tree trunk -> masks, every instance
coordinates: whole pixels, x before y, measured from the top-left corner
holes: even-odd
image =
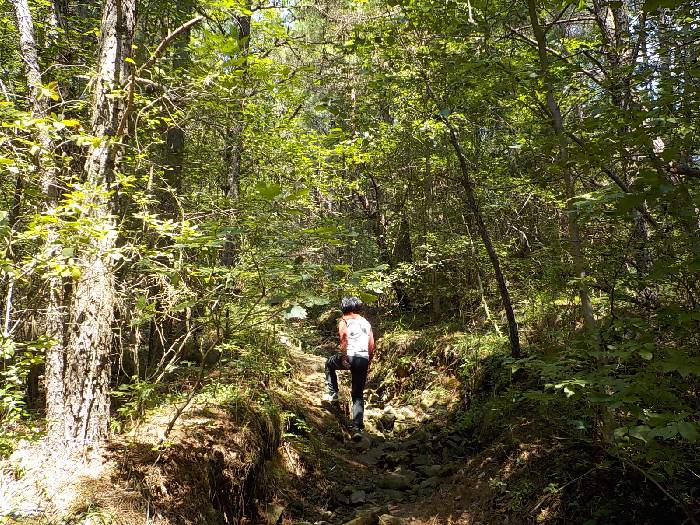
[[[162,214],[167,218],[175,220],[179,218],[177,195],[182,186],[181,182],[184,158],[185,140],[185,134],[183,129],[179,125],[174,125],[167,128],[165,132],[164,151],[163,184],[165,187],[159,190],[158,200]]]
[[[463,216],[463,221],[468,235],[470,246],[470,251],[474,262],[477,284],[484,310],[486,320],[493,325],[494,329],[499,336],[501,336],[501,330],[496,321],[492,318],[486,296],[486,292],[483,285],[482,273],[470,228],[465,218]]]
[[[238,104],[238,111],[233,124],[226,131],[225,138],[227,142],[224,155],[226,161],[227,173],[225,188],[225,194],[230,200],[232,204],[237,204],[240,198],[240,191],[241,171],[244,145],[243,136],[245,129],[244,118],[245,96],[242,92]],[[251,18],[248,14],[236,17],[239,28],[238,37],[240,52],[244,59],[244,73],[243,78],[245,82],[248,65],[247,61],[250,47],[251,25]],[[221,259],[222,265],[231,267],[236,265],[240,249],[240,237],[235,233],[227,233]]]
[[[184,161],[185,143],[185,133],[183,129],[178,123],[173,123],[164,132],[164,156],[163,182],[166,187],[159,197],[160,208],[163,214],[168,218],[175,220],[179,219],[179,214],[177,196],[182,186],[182,174]],[[178,75],[190,62],[190,57],[188,46],[191,29],[187,29],[181,33],[173,43],[174,51],[172,61],[172,65]],[[190,1],[182,1],[176,2],[178,15],[176,20],[189,19],[193,8]],[[176,27],[166,27],[168,33],[177,29]],[[177,96],[173,102],[181,102]]]
[[[63,295],[61,278],[54,276],[48,278],[48,293],[44,318],[46,335],[52,342],[46,350],[45,365],[46,412],[48,436],[60,436],[64,410],[64,324]],[[30,95],[32,114],[40,119],[49,115],[49,98],[42,94],[42,74],[39,62],[33,21],[27,0],[12,0],[20,41],[20,48],[25,68]],[[41,172],[41,184],[43,192],[47,199],[45,215],[53,215],[60,195],[59,169],[51,162],[42,162],[52,154],[55,146],[48,131],[37,131],[37,139],[42,151],[37,153],[35,161]],[[47,237],[43,249],[45,258],[50,261],[60,249],[58,242],[58,233],[54,227],[47,225]]]
[[[620,110],[621,114],[629,110],[633,100],[632,79],[635,64],[644,44],[646,29],[646,13],[642,10],[639,21],[639,34],[637,42],[633,43],[628,20],[624,13],[622,4],[608,7],[597,0],[593,3],[596,22],[602,37],[602,49],[608,59],[613,79],[620,76],[620,80],[614,83],[609,89],[612,104]],[[649,229],[644,214],[649,212],[645,202],[629,213],[633,222],[631,238],[631,246],[634,251],[635,264],[639,275],[646,276],[651,269],[653,261],[649,248]],[[633,187],[635,179],[639,178],[639,167],[637,162],[631,160],[632,156],[630,148],[624,146],[624,141],[619,151],[620,163],[620,173],[628,187]],[[650,286],[645,286],[639,293],[643,301],[652,304],[656,302],[656,292]],[[617,129],[618,137],[626,137],[630,132],[630,126],[622,123]],[[613,27],[610,28],[607,13],[608,8],[612,15]],[[621,67],[630,72],[623,75],[619,72]],[[611,312],[613,299],[611,296]]]
[[[387,241],[388,223],[384,210],[383,193],[376,178],[370,174],[368,176],[374,196],[374,203],[372,203],[366,194],[353,190],[353,194],[362,207],[371,226],[377,246],[380,260],[393,272],[397,267],[399,262],[412,262],[412,250],[408,220],[404,214],[400,225],[397,240],[392,251]],[[397,298],[397,302],[402,310],[407,310],[411,308],[411,299],[404,283],[397,279],[392,282],[392,288]]]
[[[424,222],[423,238],[422,242],[427,245],[428,241],[428,233],[431,231],[433,223],[434,189],[434,174],[431,166],[430,155],[430,150],[426,147],[425,160],[425,172],[423,188],[424,194],[423,222]],[[440,296],[438,282],[438,274],[436,268],[432,267],[430,271],[431,307],[431,316],[434,321],[438,320],[441,314],[441,309]],[[427,264],[433,262],[434,257],[428,253],[426,260]]]
[[[468,206],[474,217],[476,224],[492,265],[501,296],[509,327],[509,337],[511,348],[511,355],[515,358],[519,358],[521,354],[518,325],[515,316],[508,288],[500,264],[500,260],[493,246],[489,232],[486,226],[477,200],[474,186],[469,173],[466,157],[457,136],[453,125],[445,117],[444,121],[448,124],[451,143],[457,155],[462,175],[461,181],[466,194]]]
[[[575,275],[578,280],[579,295],[584,323],[586,330],[594,340],[598,341],[598,334],[595,318],[586,280],[586,270],[581,250],[580,230],[578,223],[578,214],[573,204],[573,199],[575,195],[575,177],[568,165],[568,138],[565,132],[561,111],[554,97],[553,88],[550,80],[549,61],[546,38],[538,17],[535,0],[528,0],[528,7],[530,19],[537,45],[542,78],[546,93],[547,106],[552,120],[552,126],[559,143],[559,164],[564,174],[567,203],[566,211],[570,250],[573,261]]]
[[[89,241],[79,255],[80,276],[74,286],[65,378],[66,400],[64,441],[80,444],[98,443],[108,438],[109,418],[110,355],[112,343],[112,322],[114,318],[115,273],[112,255],[116,247],[117,233],[113,212],[113,180],[117,144],[122,137],[128,102],[121,98],[112,96],[112,92],[123,87],[128,79],[126,58],[130,58],[135,21],[135,0],[105,0],[100,33],[100,44],[92,112],[92,135],[101,140],[89,148],[84,170],[86,186],[92,189],[88,198],[90,207],[89,217],[102,233]]]
[[[473,216],[492,265],[502,300],[509,328],[509,338],[511,349],[511,355],[515,358],[521,357],[521,349],[519,337],[519,331],[510,296],[509,290],[502,271],[499,258],[492,243],[489,231],[484,221],[470,174],[466,156],[458,138],[456,129],[447,117],[440,114],[441,119],[449,130],[449,138],[458,160],[462,176],[461,183],[465,191],[468,207]],[[428,96],[440,110],[439,102],[431,87],[427,74],[423,71],[423,76]]]
[[[17,28],[20,40],[20,48],[26,74],[33,114],[40,117],[47,115],[48,107],[48,98],[42,96],[42,75],[39,63],[35,35],[34,24],[27,0],[11,0],[14,11]]]
[[[178,222],[182,219],[179,196],[181,192],[186,140],[185,130],[177,121],[163,127],[162,177],[157,183],[154,192],[157,202],[156,211],[162,218]],[[153,317],[150,322],[146,339],[148,343],[148,351],[143,360],[137,364],[137,370],[142,371],[143,377],[147,377],[157,369],[168,348],[184,330],[184,312],[165,312],[157,318]],[[182,31],[182,24],[192,16],[193,5],[188,0],[179,0],[175,2],[177,15],[163,25],[163,38],[167,40],[174,31],[181,31],[172,42],[173,47],[172,66],[174,75],[179,76],[190,63],[188,44],[190,40],[191,26]],[[167,293],[161,281],[150,284],[149,294],[156,302],[156,312],[162,312],[163,308],[162,295]],[[155,246],[163,249],[167,243],[167,237],[156,237],[151,240]],[[180,105],[187,102],[177,95],[169,95],[170,104]],[[171,263],[166,256],[158,256],[159,263],[170,267]]]
[[[394,268],[403,263],[411,263],[413,259],[412,252],[412,245],[410,235],[410,226],[407,215],[404,211],[399,225],[399,229],[391,256],[391,267]],[[411,308],[412,301],[411,296],[404,281],[397,280],[392,284],[397,297],[398,302],[403,311]]]

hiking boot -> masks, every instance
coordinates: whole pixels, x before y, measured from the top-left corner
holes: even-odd
[[[336,393],[330,394],[325,394],[322,401],[324,403],[338,403],[339,401],[339,396],[337,392]]]
[[[351,427],[350,430],[351,436],[351,440],[354,442],[358,442],[362,440],[363,436],[363,432],[362,430],[357,428],[358,427]]]

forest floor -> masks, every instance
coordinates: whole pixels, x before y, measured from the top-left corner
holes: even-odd
[[[668,505],[641,476],[624,470],[600,448],[574,439],[506,385],[529,380],[525,375],[514,381],[489,341],[459,332],[400,329],[379,338],[378,362],[373,367],[365,394],[365,438],[356,444],[345,429],[349,418],[350,373],[340,373],[341,409],[330,409],[321,402],[325,390],[324,359],[334,351],[336,342],[329,330],[311,345],[290,349],[293,378],[282,445],[285,465],[276,489],[286,524],[409,525],[593,524],[680,524],[678,509],[668,509]],[[472,366],[464,374],[449,353],[466,340],[473,346],[459,348],[460,355],[472,353]]]
[[[379,342],[379,348],[387,354],[376,363],[365,393],[365,437],[354,443],[347,432],[350,374],[340,372],[341,409],[323,405],[325,359],[336,347],[335,337],[313,330],[307,340],[282,337],[287,365],[284,381],[261,397],[269,396],[270,411],[262,403],[252,407],[245,398],[227,397],[225,404],[217,400],[217,391],[197,399],[181,414],[167,440],[163,433],[176,409],[171,405],[156,409],[130,431],[115,437],[107,449],[80,470],[55,459],[61,453],[25,443],[3,467],[6,494],[13,494],[15,512],[0,523],[35,524],[185,525],[236,523],[351,525],[557,523],[560,494],[549,485],[557,471],[556,458],[574,466],[548,430],[539,426],[525,413],[497,423],[498,430],[483,447],[457,424],[455,417],[463,409],[462,386],[448,369],[430,366],[398,379],[394,374],[402,366],[393,354],[395,342]],[[239,391],[236,378],[217,368],[217,390]],[[411,388],[395,384],[417,379]],[[569,466],[571,477],[578,476],[577,468]]]

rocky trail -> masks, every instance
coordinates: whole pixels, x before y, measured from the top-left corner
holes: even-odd
[[[595,522],[579,520],[580,514],[566,511],[565,505],[601,506],[599,495],[615,490],[622,475],[600,451],[572,444],[522,407],[506,418],[481,398],[469,397],[447,369],[421,360],[423,374],[400,372],[405,361],[395,355],[405,350],[395,338],[382,349],[365,392],[365,437],[355,443],[346,428],[350,383],[349,373],[339,373],[341,409],[331,409],[323,404],[325,359],[335,348],[335,338],[314,333],[302,343],[281,338],[279,373],[273,381],[264,373],[252,377],[250,367],[222,366],[210,372],[207,387],[186,406],[181,402],[159,404],[130,429],[114,435],[107,447],[94,450],[92,456],[75,458],[41,440],[22,442],[10,457],[0,462],[0,523],[11,525],[403,525],[433,525],[603,523],[637,524],[680,523],[678,513],[668,518],[655,489],[637,478],[647,500],[659,503],[650,519],[628,512],[629,507],[614,509],[623,520]],[[464,404],[483,408],[488,421],[474,425]],[[479,389],[488,393],[494,388],[492,380],[482,372]],[[260,354],[241,356],[258,362]],[[177,414],[171,434],[164,433]],[[433,349],[433,338],[426,342]]]
[[[306,408],[303,418],[307,428],[300,439],[292,432],[287,434],[285,446],[294,448],[302,462],[315,464],[316,473],[307,472],[295,482],[299,499],[292,499],[287,509],[294,523],[312,523],[316,525],[343,523],[357,525],[415,523],[472,523],[465,509],[463,487],[455,488],[456,475],[467,460],[468,442],[465,438],[448,432],[444,423],[454,399],[420,395],[414,403],[400,404],[383,400],[376,392],[377,379],[371,380],[365,394],[365,413],[366,431],[360,442],[352,442],[344,428],[347,418],[349,391],[349,374],[339,374],[341,389],[341,411],[330,409],[321,402],[324,391],[324,357],[296,350],[291,353],[295,369],[295,390]],[[312,443],[312,450],[301,452],[304,443]],[[308,453],[319,453],[315,461]]]

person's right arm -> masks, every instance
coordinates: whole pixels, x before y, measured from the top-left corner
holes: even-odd
[[[348,332],[347,321],[342,317],[338,325],[338,331],[340,344],[339,344],[341,352],[345,355],[347,353],[348,337]]]
[[[349,368],[349,364],[347,356],[348,334],[348,330],[347,321],[343,318],[341,318],[338,327],[339,338],[340,342],[339,344],[342,356],[343,364],[345,368]]]

